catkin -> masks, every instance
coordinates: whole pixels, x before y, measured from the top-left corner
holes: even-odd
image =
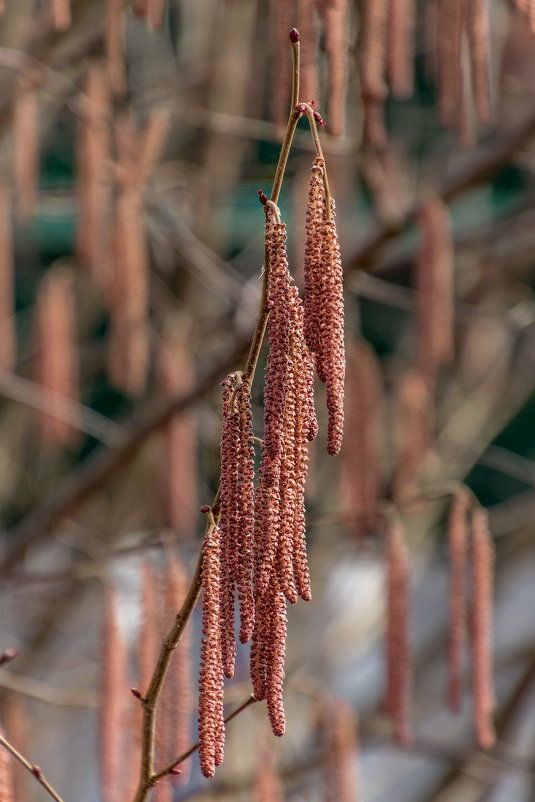
[[[342,448],[342,505],[348,515],[349,525],[357,538],[375,532],[377,525],[381,486],[380,440],[383,406],[383,392],[380,366],[372,348],[363,340],[352,342],[348,348],[346,404],[347,429],[350,434]]]
[[[179,415],[173,416],[166,426],[162,446],[164,451],[163,466],[158,483],[163,486],[165,514],[166,522],[180,538],[191,538],[196,529],[198,506],[198,485],[196,419],[192,413],[186,410]],[[159,384],[162,392],[179,396],[191,390],[194,378],[192,365],[186,342],[185,333],[181,327],[172,324],[165,329],[162,338],[159,356]]]
[[[476,741],[481,748],[488,749],[495,745],[496,737],[492,716],[495,705],[492,672],[492,608],[494,551],[488,527],[488,514],[481,508],[476,508],[472,514],[470,535],[471,547],[471,561],[473,592],[471,615],[471,638],[473,673],[473,719]]]
[[[123,7],[122,0],[106,0],[104,16],[104,49],[106,61],[106,66],[109,83],[112,93],[116,96],[122,96],[126,90],[126,77],[123,48]]]
[[[30,68],[19,79],[13,103],[13,177],[15,189],[15,206],[18,219],[25,220],[30,217],[34,210],[38,191],[39,161],[39,102],[37,90],[38,80],[38,69]]]
[[[102,698],[99,747],[100,747],[101,790],[103,802],[118,802],[122,799],[121,784],[124,768],[122,739],[126,696],[129,692],[127,673],[127,650],[125,640],[117,619],[117,593],[110,588],[105,595],[102,646]]]
[[[324,772],[325,802],[356,802],[360,799],[359,780],[356,764],[359,748],[356,715],[349,703],[341,699],[335,699],[327,702],[323,711],[322,722],[322,729],[324,736]]]
[[[51,413],[39,412],[38,419],[40,437],[44,445],[51,448],[75,444],[80,430],[64,420],[62,413],[64,399],[79,400],[79,351],[76,333],[77,314],[75,304],[74,276],[68,268],[60,267],[51,267],[40,284],[36,305],[36,316],[35,331],[37,352],[36,381],[46,392],[54,411]]]
[[[466,635],[466,582],[468,531],[467,515],[469,506],[469,496],[467,490],[461,486],[453,496],[448,521],[449,560],[450,564],[449,591],[448,671],[448,702],[450,709],[454,712],[460,712],[462,701],[462,668],[463,652]]]
[[[348,0],[325,0],[319,7],[323,17],[325,46],[328,59],[328,72],[326,92],[327,98],[327,124],[329,132],[334,136],[342,136],[345,131],[345,113],[348,77],[348,59],[349,43],[348,38],[349,18],[349,7]]]
[[[9,751],[2,745],[0,745],[0,799],[4,802],[16,802],[13,775],[13,759]],[[4,734],[0,726],[0,734]]]
[[[215,769],[223,760],[225,733],[223,707],[223,670],[221,649],[220,610],[220,548],[221,532],[218,526],[213,526],[207,534],[203,548],[202,583],[203,594],[202,609],[202,628],[201,667],[199,681],[199,754],[202,774],[206,777],[213,776]]]
[[[410,96],[413,90],[414,31],[415,27],[415,5],[414,0],[390,0],[388,12],[387,35],[386,71],[392,95],[397,98],[404,99]]]
[[[432,386],[440,368],[449,363],[453,359],[454,283],[454,257],[452,237],[448,209],[440,199],[436,197],[427,201],[420,212],[419,221],[422,237],[422,241],[416,264],[416,322],[417,364],[421,374]]]
[[[284,797],[282,783],[274,764],[273,753],[266,747],[261,749],[257,759],[254,779],[253,796],[254,802],[284,802]]]
[[[361,14],[361,25],[358,63],[364,120],[364,140],[376,148],[383,148],[386,144],[386,134],[383,115],[383,105],[387,90],[385,81],[387,34],[388,4],[387,0],[375,0],[364,4]]]
[[[396,463],[392,480],[392,497],[399,503],[418,493],[418,475],[423,466],[431,445],[434,422],[434,412],[428,384],[418,372],[410,371],[401,376],[396,393],[395,409],[397,446]]]
[[[338,454],[342,442],[344,411],[343,407],[345,372],[343,276],[340,251],[335,222],[334,203],[332,199],[329,219],[327,215],[323,184],[325,165],[323,159],[317,157],[312,166],[307,214],[307,235],[304,272],[305,282],[304,331],[306,343],[310,351],[314,353],[317,372],[320,380],[326,384],[327,394],[328,422],[327,450],[330,455]]]
[[[10,196],[7,187],[0,186],[0,370],[4,372],[14,372],[16,356],[16,330],[14,284],[14,259],[12,235],[12,221]]]
[[[102,292],[105,301],[109,301],[111,234],[109,222],[111,211],[111,190],[112,186],[110,178],[111,147],[110,95],[105,66],[99,62],[91,65],[88,69],[85,88],[86,101],[84,107],[84,116],[79,126],[77,141],[77,185],[78,207],[76,243],[78,255],[87,266],[93,279]]]
[[[412,663],[410,641],[410,578],[409,557],[404,534],[400,523],[392,521],[388,525],[386,547],[387,567],[386,582],[387,601],[386,646],[387,680],[383,708],[392,720],[395,737],[401,744],[406,745],[412,743],[412,732],[410,720],[410,712],[412,688]]]
[[[54,28],[59,32],[64,32],[71,26],[71,7],[70,0],[51,0],[52,23]]]

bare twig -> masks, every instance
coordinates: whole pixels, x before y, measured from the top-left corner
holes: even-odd
[[[0,744],[10,752],[13,756],[40,784],[56,802],[63,802],[63,800],[47,780],[38,765],[33,765],[16,750],[4,736],[0,734]]]

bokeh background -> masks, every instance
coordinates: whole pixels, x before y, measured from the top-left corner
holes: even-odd
[[[287,32],[306,4],[249,0],[168,1],[147,24],[143,4],[72,0],[72,22],[60,31],[47,1],[7,0],[0,22],[0,245],[2,357],[0,380],[0,506],[3,562],[0,566],[0,648],[17,647],[20,656],[0,670],[2,724],[32,762],[39,764],[66,801],[103,801],[99,780],[100,687],[107,668],[102,636],[104,588],[117,588],[121,634],[130,647],[131,685],[136,681],[142,571],[147,564],[161,572],[171,548],[191,572],[202,540],[201,504],[211,503],[219,478],[220,381],[242,364],[260,303],[264,216],[256,192],[270,189],[280,147],[281,120],[273,116],[289,101]],[[357,62],[367,2],[348,3],[344,48],[348,72],[343,135],[320,132],[334,197],[346,277],[347,340],[352,356],[347,400],[348,421],[370,378],[357,359],[366,340],[379,377],[367,412],[377,448],[362,452],[362,428],[347,426],[342,458],[326,457],[323,440],[311,446],[308,493],[308,528],[314,600],[289,609],[286,703],[289,733],[280,741],[269,734],[263,705],[252,706],[228,727],[225,762],[213,782],[202,779],[194,756],[189,781],[175,784],[172,799],[255,799],[255,776],[263,747],[273,755],[288,800],[327,800],[322,741],[324,700],[343,697],[358,716],[360,790],[351,798],[371,802],[527,802],[535,796],[535,394],[535,92],[535,40],[526,14],[505,0],[487,4],[492,119],[467,133],[440,125],[435,27],[441,0],[415,2],[414,89],[406,99],[384,98],[387,144],[379,148],[367,140]],[[343,470],[379,476],[379,501],[391,503],[403,448],[421,433],[404,425],[399,399],[404,380],[418,368],[415,267],[421,247],[418,210],[431,192],[443,198],[451,221],[455,278],[454,358],[442,368],[423,416],[432,413],[432,433],[413,481],[412,503],[399,506],[411,551],[414,744],[401,748],[380,708],[384,681],[384,547],[380,525],[362,528],[351,513],[359,492],[347,486]],[[447,616],[447,488],[452,481],[465,482],[488,510],[496,551],[494,656],[498,745],[487,755],[475,748],[471,722],[470,668],[466,664],[464,709],[454,717],[445,704]],[[313,150],[306,123],[300,121],[279,204],[288,227],[292,271],[301,284],[307,185]],[[319,76],[318,106],[329,123],[329,36],[318,25],[313,52]],[[247,648],[239,652],[237,677],[227,688],[229,710],[249,695]],[[199,652],[198,610],[191,621],[191,683],[195,683]],[[37,784],[20,776],[17,802],[45,798]],[[263,354],[254,389],[255,419],[261,437]],[[135,760],[125,756],[124,775],[138,775]],[[197,737],[193,710],[190,742]],[[163,610],[169,626],[175,610]]]

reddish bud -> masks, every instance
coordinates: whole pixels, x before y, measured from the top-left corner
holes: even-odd
[[[262,205],[266,204],[268,199],[266,194],[262,190],[258,190],[257,193],[259,197],[259,199]]]
[[[182,774],[182,771],[180,769],[176,768],[173,768],[169,770],[169,774],[172,775],[178,775]]]
[[[34,765],[31,769],[32,774],[38,779],[42,779],[42,772],[39,766],[38,765]]]
[[[318,111],[314,110],[313,114],[315,119],[318,123],[321,126],[325,125],[325,122]]]
[[[296,28],[292,28],[289,34],[289,38],[291,43],[294,44],[298,42],[300,38],[300,36],[299,32]]]
[[[140,691],[136,688],[130,688],[131,692],[134,697],[139,700],[142,700],[142,696]]]
[[[296,106],[296,111],[298,114],[302,114],[306,113],[306,106],[303,104],[301,103]]]
[[[0,655],[0,665],[3,665],[18,656],[19,650],[13,648],[9,648],[3,651]]]
[[[200,508],[200,512],[204,514],[207,514],[210,510],[210,506],[208,505],[202,505]]]

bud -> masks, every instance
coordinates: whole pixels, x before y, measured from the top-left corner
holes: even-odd
[[[19,652],[16,648],[9,648],[3,651],[5,652],[0,653],[0,666],[3,665],[18,656]]]
[[[210,510],[210,506],[205,504],[200,507],[200,512],[204,514],[207,514]]]
[[[258,190],[257,193],[259,197],[259,199],[262,205],[266,204],[268,199],[266,194],[262,190]]]
[[[134,697],[139,700],[143,700],[141,699],[143,698],[140,691],[136,688],[130,688],[131,692]]]
[[[296,28],[292,28],[289,34],[290,43],[295,44],[299,42],[300,36],[299,32]]]
[[[31,773],[38,779],[41,780],[42,778],[42,772],[39,766],[37,765],[33,765],[31,769]]]

